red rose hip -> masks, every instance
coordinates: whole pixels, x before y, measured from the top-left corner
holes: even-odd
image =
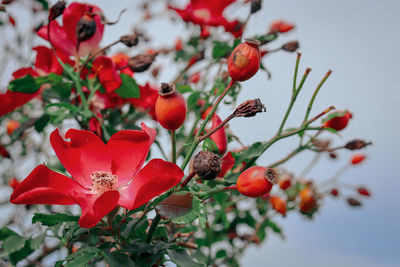
[[[269,171],[271,169],[263,167],[258,166],[254,166],[242,172],[238,178],[236,185],[238,191],[242,194],[246,196],[253,197],[260,197],[270,192],[273,184],[269,181],[268,177]]]
[[[244,43],[238,45],[234,50],[228,60],[228,70],[229,74],[234,81],[244,81],[249,79],[256,74],[260,66],[260,52],[258,47],[260,43],[258,40],[246,39]]]
[[[345,110],[347,111],[338,111],[329,116],[327,120],[325,120],[323,126],[326,128],[331,128],[337,131],[339,131],[345,128],[352,117],[352,115],[349,111]]]
[[[166,83],[161,83],[161,89],[155,105],[155,111],[158,122],[166,129],[173,131],[179,128],[183,123],[186,117],[186,113],[187,109],[186,102],[182,95],[175,89],[175,85]]]

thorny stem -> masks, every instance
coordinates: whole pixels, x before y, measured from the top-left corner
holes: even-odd
[[[173,130],[170,131],[171,137],[171,141],[172,149],[171,154],[172,162],[175,163],[176,163],[176,138],[175,131]]]
[[[146,238],[145,242],[148,243],[150,243],[155,230],[156,230],[157,227],[161,219],[161,217],[158,213],[154,218],[152,222],[148,232]]]
[[[206,134],[202,136],[199,137],[199,142],[203,142],[202,141],[209,137],[216,132],[232,119],[236,117],[234,116],[236,115],[232,114],[230,115],[216,127],[210,131]]]
[[[206,117],[197,132],[192,145],[181,166],[181,169],[184,170],[189,162],[189,161],[197,146],[200,142],[199,137],[201,133],[204,129],[207,123],[208,122],[222,100],[226,95],[231,87],[236,83],[236,81],[232,79],[223,92],[218,98],[214,104],[211,110]]]

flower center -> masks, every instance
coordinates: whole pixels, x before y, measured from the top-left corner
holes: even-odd
[[[90,176],[92,180],[92,188],[100,195],[109,190],[113,190],[117,188],[118,177],[108,172],[102,171],[94,171]]]
[[[207,22],[211,19],[211,16],[210,11],[204,8],[202,9],[198,9],[194,10],[193,14],[194,16]]]

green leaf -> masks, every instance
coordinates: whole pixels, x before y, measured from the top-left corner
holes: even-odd
[[[192,211],[192,205],[193,199],[192,195],[188,192],[184,192],[186,193],[177,193],[173,194],[159,203],[156,207],[156,210],[158,214],[160,214],[163,219],[171,219],[178,218]]]
[[[28,93],[32,93],[37,92],[41,85],[36,83],[34,78],[29,74],[25,76],[14,80],[10,82],[8,86],[8,90],[15,92]]]
[[[200,97],[200,92],[194,91],[196,92],[194,92],[188,97],[187,101],[188,109],[191,110],[195,109],[197,106],[197,102]]]
[[[35,213],[32,219],[32,223],[40,222],[43,225],[48,226],[52,226],[62,222],[78,222],[79,218],[79,216],[74,216],[66,214],[47,214]]]
[[[242,162],[252,158],[260,156],[264,151],[264,143],[260,142],[257,142],[248,148],[238,153],[238,156],[235,163],[235,166],[239,165]]]
[[[217,41],[213,41],[214,45],[212,52],[212,57],[215,59],[219,59],[228,56],[232,51],[233,50],[231,46],[224,42]]]
[[[122,82],[121,86],[117,89],[115,91],[117,94],[123,98],[139,98],[140,96],[140,89],[136,82],[133,78],[128,75],[121,73],[120,76]]]
[[[193,260],[189,255],[186,250],[177,250],[167,249],[168,256],[170,257],[171,261],[178,265],[176,266],[183,267],[195,267],[204,266],[206,265],[193,261]]]
[[[40,247],[44,242],[46,235],[45,233],[42,234],[32,239],[30,243],[31,248],[35,250],[40,248]]]
[[[48,10],[49,9],[49,5],[47,1],[45,0],[35,0],[38,2],[42,5],[43,9]]]
[[[127,254],[117,251],[113,251],[115,252],[108,253],[104,253],[105,260],[106,260],[110,267],[118,267],[122,266],[127,267],[133,267],[137,266],[135,264],[130,258]]]
[[[278,37],[278,35],[274,33],[268,33],[267,35],[259,36],[254,37],[253,39],[256,39],[263,43],[268,43],[274,40]]]
[[[25,244],[26,239],[23,237],[19,235],[12,235],[10,236],[4,240],[3,247],[5,253],[10,254],[23,248]]]
[[[29,240],[26,240],[24,246],[19,250],[11,254],[10,255],[10,260],[13,265],[15,265],[20,261],[24,259],[30,255],[30,254],[35,251],[31,248]]]
[[[0,241],[2,241],[9,237],[9,236],[14,235],[18,235],[17,233],[5,227],[4,227],[0,229]]]
[[[217,252],[215,257],[218,258],[224,258],[228,255],[227,254],[226,250],[222,250],[222,249],[218,251]]]
[[[182,84],[176,84],[176,91],[177,89],[179,93],[183,94],[189,92],[193,92],[193,88],[192,90],[191,86]]]
[[[47,114],[43,114],[35,123],[34,126],[35,130],[40,133],[40,132],[44,131],[43,130],[46,126],[50,120],[51,118],[51,116]]]
[[[92,247],[83,247],[74,253],[67,256],[67,257],[63,260],[68,262],[64,265],[66,267],[87,266],[88,263],[101,252],[98,248]]]

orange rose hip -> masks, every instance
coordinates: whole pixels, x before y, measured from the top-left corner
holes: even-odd
[[[259,69],[260,65],[260,52],[258,47],[261,43],[257,40],[249,39],[245,39],[244,43],[238,45],[234,50],[228,60],[228,70],[229,74],[234,81],[244,81],[249,79],[256,74]]]

